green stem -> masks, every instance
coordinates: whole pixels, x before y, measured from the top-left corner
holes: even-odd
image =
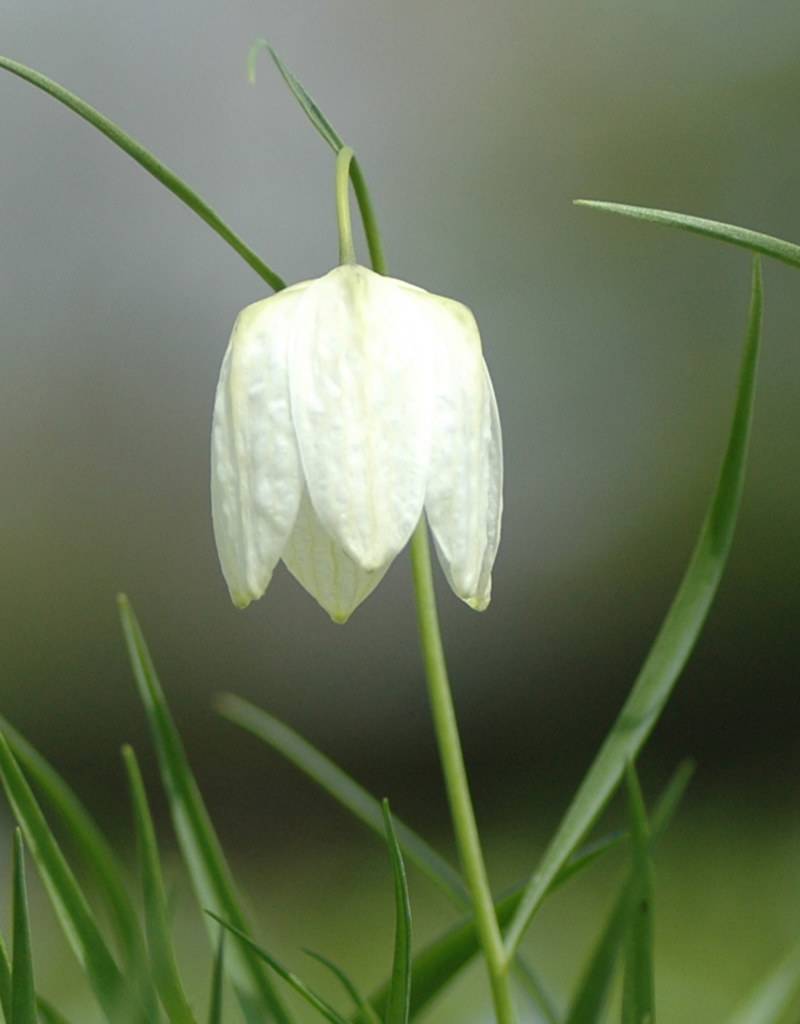
[[[349,197],[350,169],[354,154],[351,148],[344,146],[339,150],[336,160],[336,173],[335,177],[337,218],[339,235],[339,264],[353,264],[357,263],[353,239]]]
[[[410,547],[420,638],[434,724],[460,859],[472,900],[477,928],[488,970],[497,1020],[497,1024],[513,1024],[515,1017],[508,973],[508,964],[483,857],[466,771],[448,677],[436,606],[426,522],[421,520],[412,538]]]

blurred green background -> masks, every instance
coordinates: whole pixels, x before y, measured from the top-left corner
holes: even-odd
[[[337,259],[331,158],[266,60],[250,88],[244,62],[252,39],[267,35],[360,156],[376,200],[392,273],[465,302],[477,313],[501,408],[507,460],[504,532],[490,611],[477,617],[442,588],[442,618],[478,806],[498,886],[528,871],[625,695],[681,575],[711,487],[727,429],[750,284],[748,255],[707,241],[574,209],[579,195],[679,209],[800,240],[800,14],[796,0],[707,2],[329,2],[6,0],[0,14],[3,53],[41,69],[111,116],[190,182],[289,281],[321,274]],[[419,664],[408,570],[403,557],[346,628],[335,627],[283,570],[261,602],[240,614],[230,606],[214,553],[208,498],[208,440],[212,395],[227,336],[238,309],[266,294],[259,279],[182,205],[92,129],[22,81],[0,77],[1,537],[2,711],[63,770],[123,845],[128,829],[119,743],[148,744],[119,634],[113,594],[125,589],[137,608],[214,815],[250,887],[272,947],[297,966],[303,944],[346,961],[366,986],[383,974],[390,950],[390,882],[383,850],[293,772],[213,714],[213,694],[232,689],[287,719],[448,849],[448,829]],[[717,1020],[796,936],[800,895],[797,817],[800,521],[800,295],[796,270],[767,264],[764,354],[747,490],[730,569],[698,650],[641,763],[650,793],[685,753],[699,762],[691,794],[659,858],[659,974],[662,1021]],[[611,858],[545,912],[529,941],[562,1000],[611,896],[621,863]],[[38,927],[44,990],[68,987],[73,971],[56,929]],[[483,978],[478,974],[430,1019],[487,1020]],[[196,918],[176,872],[179,912],[198,985],[208,971]],[[413,876],[420,939],[449,920],[449,911]]]

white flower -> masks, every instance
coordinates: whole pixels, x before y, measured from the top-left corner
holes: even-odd
[[[244,309],[238,317],[223,361],[215,402],[212,433],[212,514],[221,566],[234,603],[243,607],[263,594],[281,557],[290,571],[336,621],[344,621],[379,582],[416,527],[424,508],[445,574],[456,594],[478,610],[490,601],[492,568],[499,542],[502,505],[502,448],[497,408],[474,317],[464,305],[355,265],[342,265],[320,279],[299,283]]]

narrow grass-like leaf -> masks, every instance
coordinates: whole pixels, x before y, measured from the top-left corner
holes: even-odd
[[[225,931],[221,928],[217,950],[215,955],[209,1004],[208,1024],[222,1024],[224,985],[225,939]]]
[[[622,1024],[652,1024],[655,1012],[653,953],[653,888],[650,841],[650,829],[640,785],[633,764],[628,764],[626,772],[632,856],[631,877],[631,903],[625,939],[625,969],[623,991]]]
[[[208,910],[210,916],[237,937],[245,946],[266,963],[306,1001],[332,1024],[350,1024],[347,1020],[343,1017],[325,1000],[308,987],[298,976],[286,968],[239,929],[227,923]]]
[[[28,741],[0,716],[0,727],[17,761],[48,802],[63,824],[84,868],[90,873],[107,908],[110,922],[119,941],[121,950],[126,960],[133,969],[139,968],[145,963],[144,941],[132,900],[127,889],[123,867],[96,823],[74,792],[54,769]]]
[[[385,825],[386,839],[389,850],[394,878],[395,900],[395,939],[391,982],[385,1017],[386,1024],[407,1024],[409,1016],[411,981],[411,909],[404,863],[394,830],[388,800],[383,800],[382,809]]]
[[[800,266],[800,245],[746,228],[676,212],[596,200],[574,200],[575,205],[676,228],[735,245],[759,254],[774,258],[792,266]]]
[[[37,1024],[36,1005],[29,916],[22,837],[19,829],[15,829],[13,845],[13,949],[12,972],[11,1015],[12,1024]]]
[[[248,927],[227,861],[201,795],[167,704],[138,621],[126,597],[119,595],[119,607],[123,629],[137,685],[149,722],[177,837],[201,907],[225,916],[233,926],[246,933]],[[251,1024],[260,1024],[266,1011],[281,1024],[290,1024],[290,1019],[258,959],[249,947],[238,944],[226,958],[225,964],[238,995],[245,1015]],[[216,938],[216,929],[211,931],[212,945]]]
[[[528,885],[505,941],[509,956],[513,953],[557,873],[593,823],[618,785],[626,763],[634,759],[654,727],[697,640],[722,577],[731,546],[742,493],[753,407],[763,305],[760,266],[757,257],[754,264],[749,319],[733,419],[717,485],[684,578],[626,702],[595,758]]]
[[[337,979],[353,1003],[357,1011],[356,1020],[361,1024],[380,1024],[380,1019],[371,1004],[365,999],[349,977],[339,966],[328,958],[317,952],[305,948],[306,955],[317,961],[328,969]]]
[[[384,820],[380,802],[330,759],[288,726],[267,712],[242,699],[232,695],[223,695],[218,702],[219,711],[229,720],[250,732],[288,760],[314,781],[379,836],[384,837]],[[398,841],[404,854],[460,908],[469,908],[471,904],[468,891],[458,871],[415,832],[393,815],[394,826]]]
[[[131,797],[137,840],[148,945],[154,982],[171,1024],[196,1024],[181,981],[172,941],[157,842],[144,784],[135,754],[131,747],[124,746],[123,756]]]
[[[728,1024],[783,1024],[790,1009],[800,997],[800,946],[796,946],[753,990],[728,1020]],[[793,1015],[792,1020],[798,1019]]]
[[[192,210],[236,252],[253,270],[276,291],[285,287],[285,282],[250,249],[244,242],[198,194],[143,146],[107,117],[96,110],[79,97],[43,74],[12,59],[0,57],[0,69],[6,70],[31,84],[57,100],[99,131],[125,152]]]
[[[2,936],[0,936],[0,1021],[4,1024],[12,1024],[11,999],[12,978],[11,975],[11,964],[7,950]]]
[[[0,770],[5,791],[68,939],[84,969],[90,984],[104,1012],[111,1020],[124,999],[123,979],[83,893],[65,859],[4,737],[0,734]]]

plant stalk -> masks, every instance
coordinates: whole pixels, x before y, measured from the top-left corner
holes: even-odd
[[[339,264],[353,264],[357,262],[353,239],[349,196],[350,174],[351,163],[354,155],[351,148],[344,146],[337,152],[335,181],[337,218],[339,237]]]

